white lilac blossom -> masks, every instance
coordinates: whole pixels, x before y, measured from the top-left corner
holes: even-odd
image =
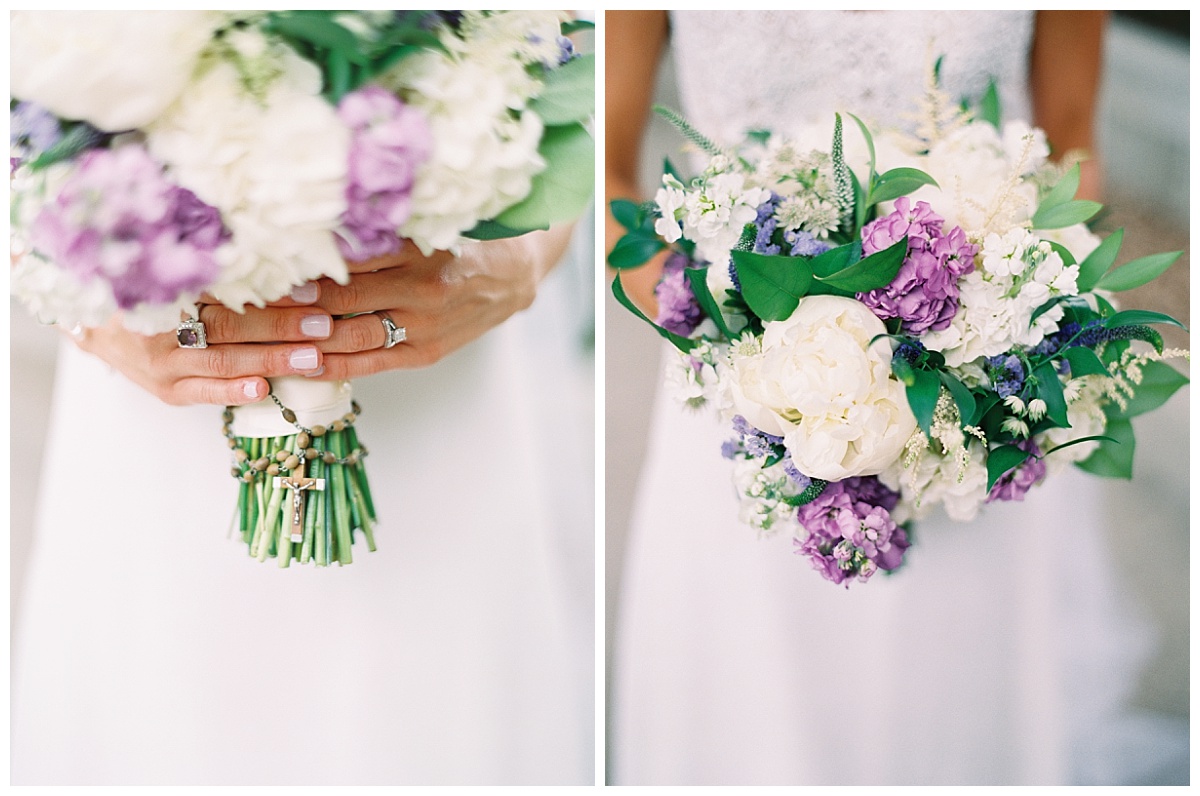
[[[343,281],[348,273],[333,236],[348,206],[345,193],[350,134],[332,107],[319,96],[321,77],[316,67],[287,50],[279,52],[278,75],[261,100],[245,92],[240,72],[228,61],[214,60],[176,104],[147,129],[147,144],[152,153],[166,164],[181,184],[187,185],[203,201],[219,209],[233,240],[218,253],[222,270],[210,293],[227,306],[261,305],[286,294],[294,285],[323,276]]]
[[[807,476],[830,481],[878,473],[896,460],[916,425],[902,384],[891,377],[891,345],[885,340],[870,341],[885,332],[883,323],[858,301],[832,296],[806,296],[788,321],[765,323],[760,352],[743,357],[731,350],[729,384],[733,407],[753,426],[769,434],[783,437],[797,468]]]
[[[1031,322],[1032,313],[1051,297],[1077,295],[1078,264],[1065,267],[1061,257],[1046,243],[1040,241],[1025,229],[1017,227],[1002,235],[993,233],[986,236],[974,270],[959,279],[959,310],[946,329],[927,333],[921,340],[928,348],[942,352],[949,366],[955,367],[982,357],[998,356],[1017,345],[1033,346],[1057,329],[1063,314],[1062,307],[1055,307]]]
[[[165,11],[159,10],[125,14],[102,11],[14,11],[10,18],[10,96],[35,102],[67,120],[85,120],[102,130],[117,132],[143,127],[155,119],[186,90],[201,54],[225,18],[219,11]]]

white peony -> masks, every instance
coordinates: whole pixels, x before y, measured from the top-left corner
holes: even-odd
[[[186,94],[147,130],[147,144],[152,154],[166,163],[174,179],[221,212],[222,220],[232,233],[232,240],[217,251],[222,273],[210,292],[227,306],[260,305],[286,294],[292,286],[325,275],[344,282],[347,271],[332,234],[347,206],[344,195],[350,135],[329,104],[319,96],[320,75],[314,66],[289,52],[280,50],[279,76],[266,88],[261,100],[244,92],[239,72],[229,63],[217,61],[198,78]]]
[[[14,11],[10,18],[10,96],[37,103],[63,118],[86,121],[103,130],[120,131],[143,127],[152,122],[186,90],[201,53],[225,18],[219,11],[141,11],[123,14],[110,11]]]
[[[891,377],[891,348],[887,340],[869,341],[885,332],[882,322],[862,304],[852,299],[828,296],[807,296],[787,321],[766,323],[760,351],[740,356],[736,345],[730,355],[729,388],[734,409],[752,425],[769,434],[783,437],[798,470],[811,477],[834,481],[854,476],[877,474],[896,460],[916,426],[902,383]]]

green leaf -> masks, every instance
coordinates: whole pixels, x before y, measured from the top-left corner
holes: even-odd
[[[1104,442],[1086,459],[1076,464],[1081,470],[1103,477],[1131,479],[1135,445],[1134,432],[1130,420],[1122,418],[1109,418],[1104,434],[1116,442]]]
[[[915,379],[913,384],[906,387],[907,398],[918,424],[927,437],[930,432],[930,427],[940,391],[941,381],[936,372],[927,370],[916,370],[914,373]]]
[[[734,251],[731,255],[737,270],[738,278],[742,288],[742,296],[751,310],[764,321],[785,321],[795,310],[801,297],[807,294],[813,278],[809,265],[804,258],[779,255],[763,255],[750,252]]]
[[[1126,310],[1105,318],[1104,323],[1105,328],[1111,329],[1123,326],[1162,323],[1172,324],[1187,331],[1186,326],[1170,316],[1160,313],[1143,310]]]
[[[736,337],[727,326],[721,311],[707,284],[707,268],[685,268],[685,273],[693,294],[704,313],[714,322],[723,336],[728,340],[732,340]]]
[[[642,228],[644,220],[642,210],[639,204],[629,200],[619,199],[610,201],[610,210],[615,220],[626,229],[631,231]]]
[[[1037,397],[1041,398],[1047,404],[1047,412],[1046,416],[1058,426],[1065,428],[1070,427],[1067,411],[1067,407],[1062,386],[1054,366],[1053,362],[1047,361],[1034,370],[1033,376],[1037,379]]]
[[[895,277],[907,253],[908,236],[885,249],[864,258],[842,270],[827,277],[815,277],[818,281],[830,286],[853,292],[864,292],[888,285]]]
[[[349,61],[364,64],[368,62],[366,56],[360,51],[358,39],[351,31],[334,21],[329,12],[280,11],[269,14],[268,28],[286,37],[293,38],[308,42],[318,47],[338,51]]]
[[[872,205],[910,194],[925,185],[931,185],[939,187],[934,179],[924,172],[914,168],[894,168],[880,175],[866,203]]]
[[[1049,208],[1039,207],[1031,222],[1034,229],[1045,230],[1062,228],[1085,222],[1098,213],[1103,207],[1100,203],[1087,200],[1075,200]]]
[[[1136,386],[1133,398],[1129,400],[1127,408],[1123,410],[1115,403],[1109,405],[1107,412],[1110,417],[1128,419],[1153,410],[1163,405],[1178,389],[1189,383],[1189,379],[1167,363],[1151,361],[1142,366],[1143,381]]]
[[[29,164],[31,170],[36,171],[42,169],[59,162],[72,159],[85,150],[96,145],[102,140],[103,136],[95,129],[86,124],[77,124],[69,130],[54,144],[43,152]]]
[[[593,116],[595,111],[595,55],[589,54],[570,60],[565,64],[546,73],[544,86],[528,107],[539,116],[547,126],[568,124],[574,122],[584,122]]]
[[[1081,346],[1074,346],[1067,349],[1063,355],[1070,365],[1072,379],[1087,375],[1109,375],[1107,369],[1092,349]]]
[[[979,118],[999,130],[1001,125],[1001,113],[999,99],[996,84],[994,80],[990,80],[987,88],[980,101]]]
[[[656,254],[665,248],[665,244],[657,237],[637,231],[633,231],[621,237],[614,246],[607,259],[608,264],[614,268],[621,269],[631,268],[643,265]]]
[[[1077,279],[1077,286],[1080,293],[1092,290],[1100,279],[1114,264],[1121,245],[1123,241],[1124,228],[1119,228],[1104,239],[1084,260],[1080,267]]]
[[[1082,443],[1096,441],[1107,441],[1116,443],[1118,441],[1112,437],[1101,435],[1095,435],[1081,437],[1074,439],[1054,447],[1044,452],[1041,458],[1044,458],[1054,452]]]
[[[861,258],[861,241],[857,241],[830,249],[809,259],[809,265],[814,277],[823,278],[830,276],[842,270]]]
[[[856,122],[865,140],[868,149],[869,161],[869,171],[868,180],[875,174],[876,166],[876,154],[872,135],[865,123],[856,116],[850,113],[846,113],[847,116]]]
[[[1132,289],[1154,280],[1164,272],[1182,255],[1183,251],[1177,251],[1151,255],[1136,259],[1104,275],[1096,284],[1095,288],[1116,292]]]
[[[521,230],[513,229],[492,221],[482,221],[470,230],[464,233],[464,237],[476,240],[491,240],[515,237],[525,233]]]
[[[1080,182],[1080,165],[1076,162],[1060,179],[1041,200],[1038,208],[1039,212],[1066,204],[1075,198]]]
[[[619,273],[614,279],[612,289],[614,295],[620,304],[653,327],[661,336],[685,354],[690,352],[694,344],[692,340],[669,331],[657,325],[636,307],[626,294],[621,283]]]
[[[945,371],[939,371],[941,383],[947,387],[957,406],[960,416],[960,425],[968,425],[976,410],[976,402],[974,394],[956,377]]]
[[[567,36],[578,31],[588,30],[592,30],[596,27],[593,21],[576,19],[561,23],[561,35]]]
[[[1006,473],[1025,462],[1031,454],[1014,445],[1002,445],[990,450],[987,457],[987,471],[988,475],[987,490],[989,493],[997,481]]]
[[[548,126],[544,131],[538,150],[547,164],[543,171],[534,176],[530,194],[522,201],[499,214],[494,220],[508,227],[526,230],[545,229],[553,224],[574,219],[581,214],[592,197],[595,174],[595,146],[592,137],[582,125]]]

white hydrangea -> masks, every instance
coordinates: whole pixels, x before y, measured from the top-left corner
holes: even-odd
[[[35,102],[64,119],[85,120],[102,130],[119,131],[143,127],[158,117],[186,89],[200,56],[225,18],[219,11],[152,11],[117,13],[109,11],[13,11],[10,17],[10,96]]]
[[[763,469],[763,459],[747,459],[739,457],[734,459],[733,468],[734,483],[739,502],[739,520],[757,530],[762,535],[775,535],[780,533],[795,534],[802,530],[796,517],[796,508],[787,503],[786,498],[797,495],[798,491],[795,484],[787,474],[780,462]]]
[[[899,460],[879,475],[880,482],[901,494],[901,498],[891,515],[898,523],[924,518],[938,505],[943,506],[947,516],[956,521],[972,521],[986,501],[987,473],[983,446],[976,442],[967,449],[969,457],[965,467],[956,456],[926,451],[907,468]]]
[[[729,386],[735,409],[755,428],[783,438],[797,468],[808,476],[830,481],[879,473],[895,461],[917,425],[901,383],[891,377],[891,347],[887,340],[870,341],[886,332],[881,321],[857,300],[830,296],[805,297],[787,321],[766,323],[759,352],[741,355],[742,346],[731,348]]]
[[[404,59],[385,80],[410,104],[425,111],[435,145],[431,157],[418,169],[413,195],[413,213],[399,232],[414,241],[423,252],[457,247],[462,233],[524,199],[532,188],[532,179],[547,165],[537,150],[544,129],[536,114],[520,113],[541,84],[525,66],[546,59],[552,45],[556,53],[559,16],[549,12],[464,12],[460,38],[448,32],[441,37],[450,54],[430,52]]]
[[[1002,235],[991,233],[985,237],[975,270],[959,279],[959,310],[946,330],[928,332],[921,340],[928,348],[942,352],[949,366],[955,367],[982,357],[998,355],[1017,345],[1033,346],[1057,329],[1063,312],[1059,306],[1039,316],[1031,325],[1032,312],[1052,297],[1077,294],[1078,265],[1064,267],[1063,259],[1046,244],[1019,226]]]
[[[216,252],[222,273],[210,292],[227,306],[260,305],[286,294],[292,286],[325,275],[344,282],[348,273],[332,234],[347,206],[344,193],[350,136],[332,107],[319,96],[321,77],[317,68],[284,48],[270,51],[278,58],[275,80],[263,88],[261,100],[244,92],[241,73],[226,61],[214,60],[177,102],[147,130],[147,145],[152,154],[167,164],[172,177],[218,210],[234,238]]]

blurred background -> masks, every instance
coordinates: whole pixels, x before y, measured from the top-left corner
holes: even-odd
[[[1169,12],[1114,12],[1108,30],[1098,118],[1098,148],[1106,170],[1106,213],[1096,228],[1102,235],[1123,226],[1126,232],[1119,263],[1160,251],[1184,250],[1185,254],[1161,279],[1121,296],[1126,306],[1164,311],[1190,327],[1189,230],[1189,13]],[[1108,481],[1106,530],[1123,585],[1157,632],[1157,650],[1138,683],[1133,707],[1172,736],[1186,738],[1189,725],[1189,387],[1184,387],[1159,411],[1135,420],[1137,439],[1133,481]],[[607,295],[604,308],[605,394],[606,656],[610,662],[615,627],[620,620],[618,605],[628,520],[643,457],[652,400],[660,372],[660,338]],[[643,196],[653,196],[663,155],[678,153],[680,138],[671,126],[653,114],[643,147]],[[1187,744],[1145,751],[1144,784],[1187,784],[1189,771]],[[669,52],[659,74],[657,102],[679,108]],[[1160,327],[1169,346],[1188,347],[1190,338],[1182,330]],[[1171,362],[1188,373],[1188,362]]]

